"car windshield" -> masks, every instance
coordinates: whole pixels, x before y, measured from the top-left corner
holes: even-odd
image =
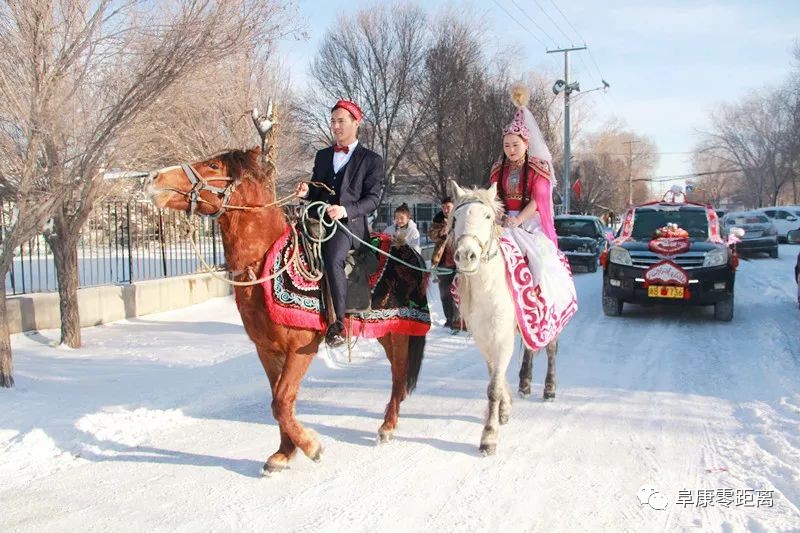
[[[597,229],[593,221],[589,220],[563,219],[557,219],[555,222],[556,235],[564,237],[568,236],[589,237],[593,238],[597,236]]]
[[[642,210],[638,208],[635,212],[632,238],[638,241],[648,241],[652,239],[656,230],[665,226],[670,223],[674,223],[680,228],[686,230],[691,240],[708,240],[708,219],[705,211],[696,209],[692,210],[679,210],[675,209],[659,210],[648,209]]]
[[[731,215],[725,218],[725,225],[735,225],[758,224],[765,224],[769,222],[769,219],[763,215],[751,214],[743,215]]]

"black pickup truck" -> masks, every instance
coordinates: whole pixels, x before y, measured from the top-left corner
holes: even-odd
[[[718,216],[711,206],[689,203],[654,202],[633,207],[625,214],[619,235],[602,255],[603,275],[602,308],[607,316],[620,316],[625,302],[641,304],[713,305],[715,319],[729,322],[733,317],[735,272],[738,265],[738,258],[721,236]]]

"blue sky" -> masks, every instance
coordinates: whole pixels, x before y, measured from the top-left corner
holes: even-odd
[[[485,28],[484,35],[492,51],[518,49],[513,65],[521,71],[537,70],[563,77],[563,54],[545,54],[545,45],[551,48],[587,43],[591,50],[591,57],[585,52],[575,52],[571,58],[572,76],[585,90],[600,85],[600,73],[612,86],[606,95],[596,92],[583,97],[591,117],[589,127],[601,124],[611,116],[620,117],[629,127],[652,138],[662,154],[656,173],[659,177],[692,172],[689,154],[670,152],[689,152],[697,141],[697,131],[705,128],[709,112],[722,102],[735,100],[765,86],[782,82],[791,70],[793,44],[800,36],[800,0],[768,1],[711,1],[555,0],[488,0],[484,2],[451,2],[427,0],[417,3],[433,15],[447,6],[470,9],[476,24]],[[337,13],[349,14],[381,3],[370,0],[351,0],[345,3],[326,0],[299,0],[298,10],[307,19],[308,41],[282,43],[281,49],[296,83],[302,83],[322,36],[334,25]],[[549,34],[550,39],[522,13],[517,5]],[[574,30],[564,20],[553,5],[564,13]]]

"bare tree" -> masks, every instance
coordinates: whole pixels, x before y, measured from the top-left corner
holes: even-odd
[[[428,27],[424,11],[410,4],[393,4],[359,11],[355,16],[339,16],[334,28],[326,34],[311,68],[313,86],[309,92],[305,123],[314,135],[314,144],[318,146],[325,142],[330,142],[328,135],[329,109],[340,98],[352,99],[360,105],[366,116],[360,135],[362,142],[373,147],[384,157],[387,180],[399,169],[425,118],[428,105],[419,92],[428,44]]]
[[[748,189],[742,187],[742,174],[723,154],[716,153],[712,147],[696,147],[693,157],[693,168],[700,176],[693,185],[694,192],[693,197],[716,206],[722,205],[727,199],[750,205],[755,205],[755,201]]]
[[[576,155],[575,176],[580,178],[582,197],[576,204],[583,211],[596,213],[606,209],[619,213],[628,205],[629,178],[632,185],[634,204],[651,199],[653,194],[649,187],[651,177],[658,160],[655,145],[651,140],[628,129],[620,122],[612,120],[599,131],[585,135],[578,144]],[[636,141],[633,157],[629,156],[627,141]]]
[[[798,144],[795,131],[794,102],[787,98],[782,90],[773,89],[760,94],[756,93],[738,103],[724,105],[712,114],[710,130],[706,133],[701,146],[701,150],[712,150],[718,158],[740,171],[743,178],[743,191],[747,194],[750,204],[757,207],[776,204],[782,189],[797,178]]]
[[[14,66],[1,74],[3,95],[12,100],[26,103],[0,112],[20,132],[17,144],[2,143],[3,155],[20,160],[19,169],[28,168],[44,182],[58,184],[59,196],[51,227],[44,235],[54,253],[61,304],[62,341],[73,347],[81,344],[77,299],[77,241],[81,229],[101,191],[103,174],[128,155],[132,147],[124,142],[126,131],[176,84],[202,69],[244,49],[253,43],[284,35],[280,20],[285,8],[277,2],[249,0],[190,0],[176,4],[143,4],[136,2],[65,0],[58,2],[7,2],[2,10],[4,29],[3,62]]]
[[[419,89],[428,105],[427,117],[413,143],[405,169],[409,182],[433,198],[440,198],[445,195],[447,180],[452,178],[464,184],[465,174],[470,174],[470,162],[464,155],[475,155],[468,146],[475,133],[470,130],[486,116],[485,109],[480,103],[487,84],[481,48],[480,35],[468,19],[469,14],[457,14],[452,10],[447,10],[433,23],[432,34],[434,38],[426,54],[424,74]]]

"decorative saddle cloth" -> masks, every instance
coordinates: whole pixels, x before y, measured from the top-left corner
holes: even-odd
[[[574,297],[563,308],[559,308],[544,297],[541,285],[532,285],[533,278],[527,262],[520,249],[512,240],[504,236],[500,240],[500,250],[506,264],[506,279],[513,298],[518,327],[524,342],[530,349],[537,350],[547,345],[558,336],[572,317],[577,311],[577,301]],[[558,249],[558,257],[567,272],[571,273],[568,258]]]
[[[534,285],[534,277],[523,254],[517,244],[504,235],[500,240],[500,254],[505,262],[506,280],[514,303],[515,313],[518,329],[525,344],[530,350],[538,350],[544,347],[558,336],[577,310],[577,301],[574,297],[561,310],[545,298],[540,284]],[[457,304],[459,300],[458,289],[460,282],[459,274],[450,289]],[[571,274],[569,263],[564,254],[559,249],[558,257],[563,267]]]
[[[431,326],[430,314],[427,298],[427,274],[414,270],[375,252],[377,256],[377,269],[368,277],[371,293],[371,310],[349,313],[345,321],[354,336],[378,338],[390,332],[418,336],[426,335]],[[322,313],[322,293],[319,282],[306,280],[297,270],[293,262],[279,277],[262,283],[267,308],[271,319],[278,324],[324,332],[327,326]],[[266,276],[284,267],[293,254],[294,243],[291,237],[291,230],[288,225],[284,233],[267,253],[262,276]],[[391,248],[391,236],[374,232],[371,236],[372,245],[396,257],[413,265],[424,267],[424,262],[414,250],[407,246]],[[306,252],[300,242],[300,260],[307,269],[308,265]]]

